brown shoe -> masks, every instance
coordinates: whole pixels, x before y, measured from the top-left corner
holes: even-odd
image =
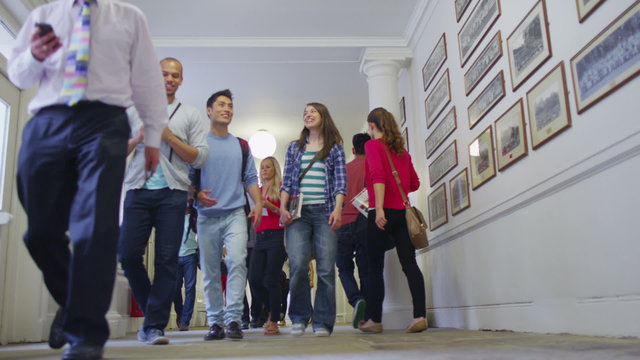
[[[423,318],[419,320],[414,322],[407,327],[405,331],[407,333],[416,333],[421,332],[427,329],[428,328],[428,324],[426,318]]]
[[[370,320],[362,323],[359,325],[359,329],[363,332],[368,333],[382,333],[383,329],[383,327],[382,323],[376,323]]]
[[[180,324],[179,327],[179,331],[188,331],[189,329],[189,328],[188,324]]]
[[[267,321],[267,323],[265,323],[264,331],[264,335],[279,335],[280,333],[278,325],[278,323],[271,321]]]

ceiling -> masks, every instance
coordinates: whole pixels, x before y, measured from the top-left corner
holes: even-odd
[[[179,59],[184,64],[184,82],[177,95],[184,102],[204,110],[206,99],[215,91],[228,88],[233,92],[235,113],[231,128],[233,134],[247,138],[260,129],[265,129],[275,135],[278,145],[275,156],[283,161],[287,143],[297,137],[302,127],[302,112],[307,102],[320,102],[327,105],[345,141],[345,151],[350,152],[352,135],[362,130],[369,107],[366,78],[359,70],[364,48],[370,47],[406,46],[421,6],[429,0],[235,0],[231,1],[209,0],[124,0],[139,7],[147,17],[159,58],[170,56]],[[13,14],[18,22],[22,22],[29,6],[47,0],[0,0],[1,4]]]

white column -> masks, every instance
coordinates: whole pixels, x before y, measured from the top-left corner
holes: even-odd
[[[367,77],[369,93],[369,108],[383,107],[392,113],[399,120],[399,105],[398,78],[400,70],[408,65],[412,57],[410,49],[405,48],[386,48],[382,49],[366,49],[361,65],[361,70]],[[413,317],[413,306],[406,278],[401,268],[396,251],[393,249],[385,254],[384,280],[385,284],[385,299],[383,305],[383,326],[387,329],[403,329],[410,323]]]

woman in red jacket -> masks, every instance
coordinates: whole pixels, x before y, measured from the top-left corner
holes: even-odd
[[[387,156],[388,151],[406,193],[413,192],[419,188],[420,183],[409,154],[405,149],[404,139],[400,133],[396,122],[392,114],[383,108],[376,108],[370,112],[367,119],[369,131],[373,139],[365,144],[366,161],[365,174],[369,198],[369,205],[367,235],[367,253],[369,260],[369,284],[366,296],[367,306],[365,317],[359,328],[362,332],[378,333],[382,332],[382,305],[384,297],[384,282],[383,273],[386,244],[392,241],[396,249],[404,273],[407,279],[413,302],[413,322],[407,327],[406,332],[419,332],[427,329],[425,290],[424,279],[415,259],[415,251],[408,234],[405,216],[405,206]]]

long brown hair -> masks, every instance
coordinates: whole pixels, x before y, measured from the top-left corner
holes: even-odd
[[[263,159],[260,163],[270,160],[274,169],[274,177],[271,181],[273,182],[270,185],[267,195],[268,198],[275,201],[279,200],[280,194],[279,188],[282,182],[281,169],[277,159],[272,156],[270,156]],[[260,179],[264,187],[265,185],[265,181],[260,174]]]
[[[383,133],[382,141],[387,144],[392,151],[397,154],[401,154],[404,150],[405,146],[405,141],[399,130],[397,123],[393,115],[388,111],[381,107],[379,107],[372,110],[368,115],[367,122],[375,124],[378,129]]]
[[[323,146],[318,155],[318,158],[322,160],[327,157],[334,145],[342,145],[343,141],[341,136],[331,116],[327,107],[322,104],[313,102],[308,104],[304,107],[311,106],[317,110],[321,117],[322,121],[321,130],[323,142]],[[309,135],[309,130],[304,126],[297,141],[299,149],[303,149],[306,144],[306,140]]]

